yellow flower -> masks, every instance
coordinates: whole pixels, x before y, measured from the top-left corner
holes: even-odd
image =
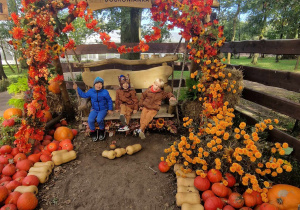
[[[280,174],[281,173],[283,172],[283,169],[280,167],[276,169],[276,172]]]
[[[212,144],[211,143],[207,143],[207,147],[210,148],[212,147]]]
[[[286,171],[288,172],[292,171],[292,167],[291,166],[287,166]]]
[[[243,129],[241,132],[241,135],[245,135],[246,133]]]
[[[279,122],[279,120],[278,119],[274,119],[274,121],[277,125]]]
[[[273,130],[274,127],[271,125],[269,125],[269,130]]]
[[[236,134],[235,137],[236,139],[240,139],[240,135],[238,134]]]
[[[228,77],[231,77],[233,75],[230,73],[228,73]]]
[[[240,129],[239,128],[235,128],[234,131],[235,133],[239,133],[240,131]]]
[[[207,156],[208,158],[209,154],[208,152],[204,152],[203,154],[206,158]]]
[[[272,153],[276,153],[276,148],[272,147],[271,150]]]
[[[283,143],[282,146],[284,148],[288,148],[288,143]]]
[[[259,163],[256,165],[260,168],[264,167],[263,166],[263,163]]]
[[[245,138],[246,140],[250,138],[251,137],[247,134],[245,134],[244,136],[244,140]]]
[[[213,147],[212,150],[213,152],[217,152],[217,147]]]
[[[265,183],[263,183],[266,188],[270,187],[270,183],[266,181],[263,182]]]
[[[273,172],[272,171],[271,176],[276,177],[277,176],[277,172]]]
[[[242,159],[242,157],[238,155],[237,157],[236,155],[236,160],[239,161],[243,160]]]
[[[243,123],[240,123],[239,127],[240,129],[244,129],[246,127],[246,123],[245,122],[241,122]]]
[[[285,151],[283,149],[279,151],[280,156],[281,155],[285,155]]]

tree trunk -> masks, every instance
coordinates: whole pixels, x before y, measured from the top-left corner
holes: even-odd
[[[234,43],[235,39],[237,24],[237,19],[239,15],[240,11],[240,3],[237,4],[238,6],[237,10],[233,18],[233,34],[231,40],[232,43],[233,41]],[[227,59],[227,63],[230,64],[231,57],[231,53],[228,53]]]
[[[8,79],[7,78],[7,77],[4,71],[3,64],[2,66],[2,62],[1,53],[0,55],[0,80]]]
[[[121,30],[121,43],[139,43],[141,34],[140,26],[141,22],[141,9],[137,8],[123,8],[121,9],[125,12],[130,12],[130,19],[129,19],[124,15],[122,19]],[[125,53],[127,54],[122,54],[120,57],[124,59],[134,60],[136,59],[140,59],[140,53]]]
[[[74,112],[74,107],[72,106],[70,98],[66,88],[66,84],[64,80],[60,86],[62,99],[64,108],[63,112],[67,119],[74,119],[75,115]],[[53,64],[58,75],[63,75],[63,72],[60,60],[59,59],[55,59],[54,61],[53,59]]]
[[[14,69],[12,67],[7,61],[6,54],[4,50],[4,48],[2,44],[2,40],[1,42],[1,45],[0,46],[2,50],[4,58],[4,59],[6,63],[9,67],[12,72],[15,73]],[[2,59],[1,61],[1,66],[2,64]],[[3,69],[3,66],[2,67]]]
[[[258,60],[259,54],[260,53],[254,53],[253,59],[252,59],[251,63],[255,65],[256,65]]]
[[[299,65],[300,57],[298,54],[296,64],[294,70],[298,70],[299,69]]]

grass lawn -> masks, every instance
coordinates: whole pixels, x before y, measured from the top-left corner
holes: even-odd
[[[239,59],[231,58],[231,64],[234,65],[239,65],[255,67],[260,68],[276,70],[287,71],[296,72],[300,72],[300,65],[298,70],[294,70],[296,63],[297,60],[296,59],[286,60],[278,60],[280,61],[276,63],[275,57],[258,58],[258,62],[255,66],[251,63],[252,59],[250,59],[247,57],[240,57]],[[226,65],[226,60],[225,63]]]
[[[17,73],[18,71],[16,67],[16,65],[11,65],[13,68],[15,72],[15,73],[12,72],[8,65],[3,65],[4,69],[4,71],[9,80],[11,79],[13,80],[18,78],[19,77],[25,76],[27,75],[27,71],[23,70],[22,72],[18,73]]]

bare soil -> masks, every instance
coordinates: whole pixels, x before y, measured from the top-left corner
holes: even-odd
[[[107,136],[105,141],[92,142],[90,138],[85,136],[84,133],[80,133],[74,140],[75,151],[77,152],[77,159],[60,166],[56,166],[48,182],[39,186],[39,205],[37,209],[49,210],[60,209],[68,210],[83,209],[87,210],[91,209],[112,210],[128,209],[147,210],[157,210],[180,209],[175,205],[176,179],[173,172],[163,173],[159,172],[158,165],[160,161],[160,157],[164,155],[164,149],[177,138],[172,134],[146,133],[146,139],[142,140],[140,138],[130,135],[125,137],[125,133],[118,133],[112,137]],[[142,150],[131,156],[127,155],[111,160],[105,158],[101,156],[103,150],[109,150],[109,145],[111,141],[117,141],[117,145],[124,148],[129,145],[140,143],[142,146]]]

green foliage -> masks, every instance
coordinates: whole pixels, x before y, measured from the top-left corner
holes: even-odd
[[[194,79],[188,78],[185,80],[186,84],[186,91],[185,93],[186,99],[193,101],[198,99],[198,93],[199,93],[197,89],[198,88],[192,88],[194,87],[199,83]]]
[[[7,89],[8,89],[8,93],[16,95],[13,98],[9,99],[8,104],[13,106],[17,108],[23,109],[25,101],[22,94],[26,91],[29,90],[28,83],[28,81],[26,77],[22,77],[18,78],[17,82],[13,83],[10,84]]]
[[[29,90],[28,83],[28,81],[26,77],[22,77],[18,78],[18,79],[16,83],[11,83],[7,89],[8,89],[8,93],[13,94],[11,93],[15,94]]]

